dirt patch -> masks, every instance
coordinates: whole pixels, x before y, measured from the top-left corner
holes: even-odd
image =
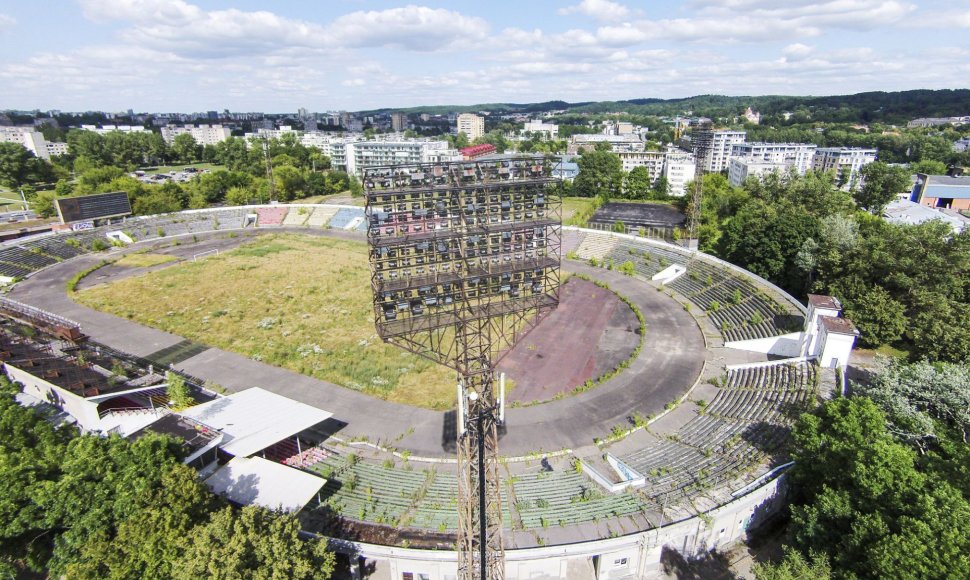
[[[632,355],[640,339],[640,328],[635,312],[613,292],[580,278],[572,278],[562,288],[559,308],[545,319],[510,351],[497,368],[516,384],[508,397],[509,402],[529,402],[550,400],[560,393],[567,393],[590,379],[594,379],[610,371]]]

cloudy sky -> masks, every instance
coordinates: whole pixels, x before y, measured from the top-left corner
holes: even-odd
[[[365,0],[333,0],[272,2],[249,0],[0,0],[0,109],[125,110],[156,112],[216,110],[286,112],[303,106],[313,111],[495,102],[576,101],[655,97],[668,98],[710,93],[734,95],[786,94],[812,95],[921,88],[967,88],[970,84],[970,0],[661,0],[645,1],[575,0],[571,2],[486,0],[405,4]]]

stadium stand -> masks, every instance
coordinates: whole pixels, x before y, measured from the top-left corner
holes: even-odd
[[[367,225],[364,219],[364,212],[363,208],[340,208],[330,220],[328,226],[334,229],[344,229],[351,228],[360,231],[366,231]]]
[[[305,225],[314,208],[299,207],[291,209],[287,214],[282,223],[285,226],[301,226]]]
[[[615,237],[607,233],[603,233],[590,231],[586,233],[585,237],[582,242],[576,250],[576,254],[578,258],[586,260],[594,259],[601,260],[612,250],[616,243]]]
[[[338,208],[331,206],[315,207],[307,221],[307,225],[310,227],[325,227],[337,212]]]
[[[258,214],[257,226],[277,226],[282,225],[289,208],[276,206],[278,207],[261,207],[256,210],[257,216]]]

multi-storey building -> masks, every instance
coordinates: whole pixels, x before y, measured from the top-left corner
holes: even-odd
[[[727,169],[728,163],[731,156],[733,147],[746,141],[746,131],[724,130],[716,130],[711,132],[712,137],[710,146],[703,160],[703,167],[706,172],[720,172]]]
[[[166,143],[170,145],[174,142],[175,137],[182,134],[188,134],[192,136],[199,145],[215,145],[221,142],[225,141],[231,137],[231,130],[227,127],[216,124],[213,125],[183,126],[167,126],[161,128],[161,134]]]
[[[9,142],[18,143],[39,158],[49,160],[50,156],[47,147],[47,143],[42,133],[37,131],[32,127],[0,127],[0,142]]]
[[[82,124],[80,129],[91,131],[103,135],[112,132],[137,133],[147,131],[144,126],[136,125],[118,125],[106,124],[99,127],[95,125],[88,125]]]
[[[407,129],[408,123],[407,115],[402,112],[396,112],[390,114],[391,123],[391,127],[393,131],[398,132],[403,131]]]
[[[753,157],[732,157],[729,162],[728,171],[728,177],[730,184],[736,187],[740,187],[748,177],[756,177],[760,178],[769,173],[784,173],[791,167],[787,164],[768,161]]]
[[[637,167],[645,167],[649,172],[651,183],[655,183],[662,175],[667,153],[660,151],[633,151],[631,152],[623,152],[617,153],[621,160],[624,172],[628,172]]]
[[[663,177],[667,180],[669,190],[668,193],[673,196],[683,196],[686,192],[686,184],[695,178],[695,156],[686,152],[675,150],[667,150],[663,173]]]
[[[820,148],[816,150],[813,162],[813,169],[818,172],[829,171],[834,171],[836,175],[836,184],[844,190],[848,190],[859,185],[859,172],[862,167],[876,160],[877,149],[841,147],[833,147],[831,148]]]
[[[540,134],[547,138],[557,138],[559,128],[558,124],[546,123],[540,120],[530,120],[525,122],[522,131],[523,133]]]
[[[817,146],[813,144],[787,143],[768,143],[758,142],[748,143],[733,144],[731,151],[731,158],[745,157],[756,163],[766,163],[792,167],[801,175],[811,168]]]
[[[68,144],[60,142],[47,142],[46,146],[48,154],[51,157],[62,155],[67,155],[69,151]]]
[[[379,166],[451,161],[461,161],[463,158],[457,150],[449,148],[448,143],[444,141],[424,140],[426,141],[360,141],[346,142],[341,144],[331,143],[331,163],[336,168],[345,169],[348,173],[361,175],[363,168]]]
[[[464,132],[468,139],[472,141],[481,137],[484,135],[484,118],[474,114],[468,113],[463,113],[457,116],[456,123],[456,132],[460,133]]]

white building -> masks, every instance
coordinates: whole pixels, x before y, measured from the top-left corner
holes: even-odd
[[[474,114],[468,113],[463,113],[457,116],[456,123],[456,133],[464,132],[469,140],[473,141],[483,136],[485,132],[484,129],[484,118]]]
[[[540,120],[530,120],[525,123],[521,133],[543,134],[544,138],[554,139],[558,137],[558,130],[559,128],[557,124],[545,123]]]
[[[38,157],[46,160],[50,159],[46,141],[42,133],[35,131],[33,127],[0,127],[0,142],[11,142],[19,144]]]
[[[676,150],[669,150],[667,153],[663,171],[663,176],[667,181],[669,189],[669,194],[673,196],[682,196],[686,194],[686,184],[695,179],[695,158],[692,154]]]
[[[778,163],[751,157],[732,157],[729,162],[728,169],[728,178],[731,185],[736,187],[740,187],[748,177],[756,177],[760,178],[767,174],[776,172],[783,173],[787,171],[789,166],[783,163]]]
[[[595,134],[576,134],[571,137],[571,141],[567,146],[567,154],[574,154],[579,153],[579,149],[593,150],[597,143],[608,143],[614,153],[640,151],[644,151],[644,144],[638,135],[633,134],[619,135]]]
[[[734,145],[745,143],[746,139],[746,131],[724,130],[711,131],[712,137],[711,145],[703,161],[704,171],[716,173],[727,169]]]
[[[286,134],[291,134],[298,135],[299,132],[293,129],[292,126],[282,126],[277,129],[273,128],[269,129],[265,128],[258,128],[255,133],[245,133],[244,137],[248,143],[250,139],[254,138],[261,139],[278,139]]]
[[[47,142],[46,146],[48,154],[51,157],[62,155],[67,155],[69,151],[68,144],[59,142]]]
[[[766,143],[760,142],[748,143],[733,144],[730,157],[746,157],[758,162],[770,163],[795,168],[800,175],[811,169],[817,147],[815,144],[788,143]]]
[[[113,125],[107,124],[100,127],[93,125],[81,125],[81,129],[91,131],[103,135],[111,132],[138,133],[147,131],[144,126],[136,125]]]
[[[860,171],[862,167],[876,160],[877,150],[873,149],[842,147],[835,147],[831,148],[820,148],[816,150],[813,162],[813,169],[818,172],[834,171],[836,175],[836,182],[842,189],[847,190],[858,185]]]
[[[217,124],[212,125],[184,126],[168,126],[161,128],[161,134],[166,143],[170,145],[174,142],[175,137],[182,134],[188,134],[192,136],[199,145],[214,145],[227,140],[231,137],[231,130],[227,127]]]
[[[408,125],[408,121],[407,114],[400,112],[396,112],[390,114],[391,126],[393,131],[403,131],[407,129]]]
[[[644,167],[648,170],[652,184],[654,183],[662,176],[667,153],[660,151],[633,151],[631,152],[621,152],[616,154],[620,157],[622,163],[623,171],[628,172],[637,167]]]
[[[461,155],[456,149],[450,149],[446,141],[424,140],[422,141],[357,141],[341,143],[331,143],[331,163],[336,168],[343,169],[349,173],[361,175],[363,168],[399,164],[427,163],[463,160]]]

